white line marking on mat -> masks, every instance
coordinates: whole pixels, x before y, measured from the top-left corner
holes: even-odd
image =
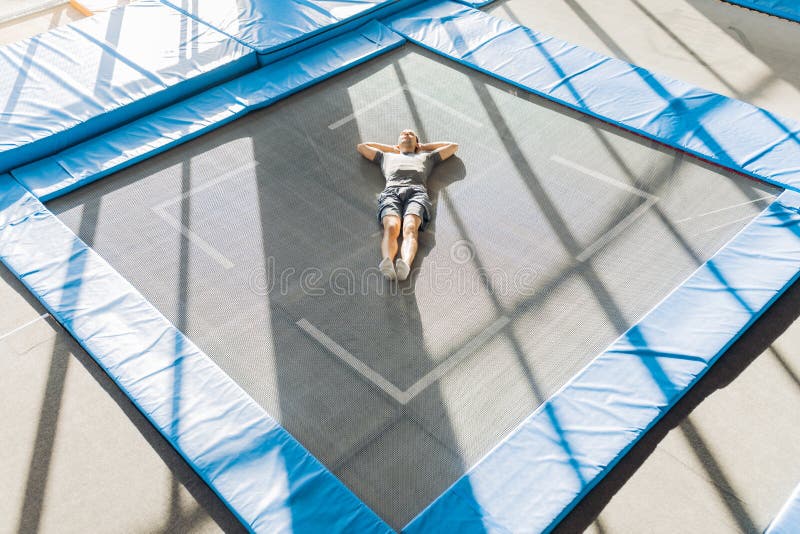
[[[404,393],[408,396],[410,400],[426,389],[432,384],[440,379],[459,363],[475,351],[509,323],[511,321],[505,316],[501,316],[486,328],[438,366],[423,377],[414,384]]]
[[[161,208],[153,208],[153,211],[172,227],[178,231],[188,240],[203,251],[226,270],[236,265],[214,247],[187,227],[180,221],[171,215],[167,213]]]
[[[483,124],[479,121],[448,106],[442,102],[430,96],[415,89],[410,89],[409,87],[408,92],[413,95],[421,98],[448,112],[477,127],[483,127]]]
[[[483,127],[483,124],[472,117],[450,107],[437,99],[415,89],[411,89],[407,85],[403,85],[398,89],[376,100],[364,107],[356,111],[329,125],[328,128],[332,130],[336,129],[346,124],[366,112],[380,105],[385,102],[394,98],[400,93],[405,92],[425,100],[476,127]]]
[[[609,243],[614,239],[632,224],[641,216],[648,211],[656,201],[648,199],[642,204],[629,214],[613,227],[601,236],[576,257],[576,261],[584,262]]]
[[[296,322],[297,326],[310,335],[330,352],[346,363],[363,377],[378,387],[400,404],[405,405],[431,385],[443,377],[459,363],[471,354],[509,323],[511,319],[501,316],[457,351],[411,386],[406,391],[402,391],[393,384],[338,344],[304,318]]]
[[[251,162],[247,164],[227,172],[214,179],[203,183],[181,194],[166,200],[152,207],[151,210],[190,241],[227,270],[236,265],[232,262],[208,242],[182,223],[179,219],[166,212],[166,208],[190,197],[195,194],[215,186],[239,175],[244,171],[254,172],[259,162]]]
[[[251,162],[229,171],[212,180],[210,180],[199,185],[191,188],[187,191],[166,200],[156,205],[151,209],[163,209],[179,201],[184,200],[195,194],[203,191],[231,179],[235,177],[244,171],[254,171],[259,166],[259,162]]]
[[[758,202],[766,200],[772,200],[775,198],[772,194],[767,196],[762,197],[746,202],[740,203],[707,212],[692,216],[679,220],[675,221],[675,224],[679,224],[698,218],[728,210],[752,204]]]
[[[407,401],[403,392],[393,384],[359,360],[329,337],[318,329],[303,317],[296,324],[302,329],[310,335],[333,354],[337,356],[365,378],[378,387],[401,404],[405,404]]]
[[[331,130],[334,130],[353,120],[362,114],[393,98],[398,94],[403,92],[405,90],[405,86],[401,86],[401,87],[374,101],[370,104],[339,120],[332,123],[327,127]]]
[[[48,313],[46,313],[24,324],[19,326],[12,330],[0,336],[0,340],[2,340],[42,320],[47,319],[51,315]]]
[[[691,235],[694,237],[726,227],[740,222],[754,219],[757,216],[753,215],[748,216],[744,217],[710,228],[706,229],[700,232]]]
[[[576,261],[583,262],[587,260],[613,240],[640,217],[646,213],[660,198],[647,192],[588,168],[557,155],[552,155],[551,160],[578,171],[584,174],[597,179],[612,186],[645,199],[646,201],[625,217],[617,224],[602,235],[576,257]]]
[[[658,197],[624,182],[610,177],[592,169],[590,169],[572,161],[566,159],[558,155],[552,155],[551,160],[595,178],[617,188],[636,195],[642,198],[649,199],[658,200]]]

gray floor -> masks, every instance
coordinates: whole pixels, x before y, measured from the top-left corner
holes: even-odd
[[[718,169],[533,98],[409,46],[189,144],[50,203],[49,207],[99,252],[385,520],[399,529],[554,392],[669,292],[768,204],[777,190]],[[360,140],[391,141],[400,128],[414,126],[425,140],[455,139],[462,144],[459,156],[439,166],[432,180],[436,217],[424,237],[411,281],[393,286],[377,277],[378,230],[373,207],[382,182],[376,167],[358,157],[353,148]]]

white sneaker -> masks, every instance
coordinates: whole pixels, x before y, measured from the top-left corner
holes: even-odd
[[[410,272],[410,267],[406,261],[400,258],[395,261],[395,268],[397,279],[402,281],[407,279]]]
[[[391,259],[387,257],[382,260],[379,264],[379,269],[384,276],[389,280],[393,280],[397,279],[397,274]]]

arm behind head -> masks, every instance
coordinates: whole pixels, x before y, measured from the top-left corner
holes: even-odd
[[[448,142],[441,142],[439,143],[431,143],[425,144],[423,150],[428,150],[433,152],[438,153],[442,161],[447,159],[456,153],[459,147],[458,143]]]
[[[378,152],[384,153],[387,152],[399,153],[399,149],[397,147],[374,142],[367,142],[365,143],[361,143],[357,145],[357,151],[368,160],[374,161]]]

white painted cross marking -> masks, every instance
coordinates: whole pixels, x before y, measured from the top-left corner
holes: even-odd
[[[658,197],[624,182],[617,180],[592,169],[587,168],[557,155],[552,155],[551,160],[573,169],[617,188],[645,199],[645,202],[638,207],[600,237],[576,257],[576,261],[585,262],[614,239],[650,209],[659,199]]]
[[[152,207],[152,211],[161,217],[165,222],[178,231],[187,239],[227,270],[236,265],[204,239],[194,232],[175,217],[166,212],[166,208],[191,196],[215,186],[239,175],[244,171],[253,172],[259,164],[258,162],[250,162],[242,166],[225,173],[215,179],[196,186],[181,194],[166,200]]]

